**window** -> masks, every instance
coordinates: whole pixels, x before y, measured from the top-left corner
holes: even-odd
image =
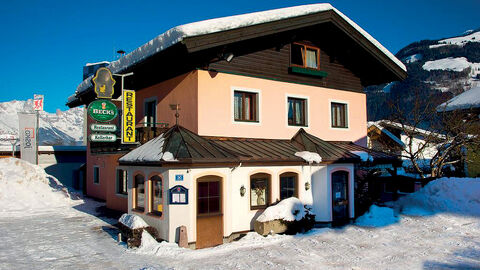
[[[144,211],[145,199],[145,180],[143,175],[136,175],[134,181],[134,193],[133,208],[137,210]]]
[[[319,48],[312,46],[307,45],[298,43],[293,43],[291,47],[291,64],[295,66],[299,66],[301,67],[315,69],[319,69]]]
[[[307,110],[306,109],[307,104],[306,99],[294,98],[288,97],[288,125],[299,126],[307,126],[306,114]]]
[[[250,185],[251,209],[260,209],[265,208],[269,205],[270,201],[270,174],[261,173],[250,176]]]
[[[199,181],[198,183],[197,181],[198,195],[197,210],[198,214],[217,214],[221,212],[220,189],[220,181]]]
[[[243,121],[258,122],[258,115],[257,111],[258,95],[257,93],[240,91],[234,91],[234,117],[235,121]]]
[[[151,127],[155,127],[156,123],[156,100],[151,100],[153,101],[146,101],[144,104],[145,119],[144,120],[144,126]]]
[[[341,103],[332,102],[331,105],[331,126],[337,128],[346,128],[348,127],[347,108],[347,104]]]
[[[150,202],[151,212],[158,215],[161,215],[163,211],[163,194],[162,181],[161,177],[160,177],[156,175],[151,178],[151,185]]]
[[[127,195],[127,171],[119,169],[118,168],[116,178],[117,176],[117,185],[116,183],[117,190],[117,194]]]
[[[295,173],[288,172],[280,175],[280,200],[281,200],[292,197],[298,197],[298,175]]]
[[[93,183],[98,184],[99,184],[99,167],[95,166],[93,168]]]

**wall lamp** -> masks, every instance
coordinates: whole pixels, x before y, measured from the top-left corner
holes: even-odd
[[[232,53],[225,53],[223,56],[223,57],[227,62],[231,62],[234,57],[234,54]]]
[[[305,190],[308,191],[311,187],[310,183],[308,182],[306,182],[305,185]]]
[[[246,189],[243,184],[240,188],[240,194],[243,198],[246,193]]]

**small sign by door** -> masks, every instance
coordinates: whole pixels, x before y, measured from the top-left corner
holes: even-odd
[[[180,185],[178,185],[173,187],[169,190],[170,196],[170,204],[188,204],[188,189]]]

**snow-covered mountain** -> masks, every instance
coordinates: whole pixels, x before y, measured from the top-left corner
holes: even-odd
[[[404,111],[408,111],[410,106],[415,102],[419,93],[422,98],[422,102],[434,107],[460,94],[473,88],[480,87],[480,29],[467,31],[459,36],[434,40],[424,40],[412,43],[399,51],[395,56],[407,66],[408,76],[404,81],[366,88],[368,99],[368,110],[369,120],[387,119],[390,113],[386,109],[389,102],[401,103],[400,106]]]
[[[40,112],[40,118],[39,123],[40,127],[39,132],[40,145],[81,145],[83,138],[83,109],[79,107],[63,111],[57,109],[56,113],[49,113],[44,111]],[[18,138],[18,112],[31,112],[33,101],[30,99],[26,101],[19,101],[15,100],[7,102],[0,103],[0,138],[5,138],[13,136]],[[0,140],[0,145],[12,145],[7,140]]]

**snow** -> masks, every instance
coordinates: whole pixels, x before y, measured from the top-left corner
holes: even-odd
[[[437,109],[438,112],[445,111],[449,111],[461,109],[467,109],[476,108],[480,107],[480,85],[479,87],[475,87],[461,94],[456,96],[448,101],[438,106]]]
[[[389,83],[381,90],[386,93],[390,93],[391,91],[392,86],[395,85],[395,82],[390,82],[392,83]]]
[[[108,67],[113,73],[121,73],[129,67],[171,46],[180,42],[186,38],[235,29],[275,21],[317,13],[331,10],[341,17],[381,51],[401,68],[406,71],[405,65],[369,34],[345,15],[329,4],[312,4],[278,9],[226,17],[196,22],[178,26],[171,29],[151,40],[130,53],[111,63]],[[90,76],[77,87],[77,93],[83,92],[92,86],[91,78],[94,76]]]
[[[469,67],[472,65],[465,57],[458,57],[456,58],[450,57],[441,59],[437,60],[431,61],[426,61],[424,65],[423,64],[423,69],[428,70],[426,71],[437,70],[447,70],[460,72]]]
[[[4,207],[4,203],[21,204],[28,198],[22,194],[5,199],[5,186],[0,186],[0,255],[0,269],[96,269],[100,268],[115,269],[403,269],[476,269],[480,267],[479,251],[480,219],[479,178],[443,178],[431,182],[421,190],[405,197],[393,205],[393,212],[383,207],[372,207],[367,215],[358,219],[356,224],[337,228],[315,229],[306,234],[290,235],[261,236],[251,231],[238,241],[211,248],[195,250],[179,248],[175,243],[157,242],[146,232],[142,235],[142,245],[137,249],[127,249],[125,243],[117,243],[117,231],[112,226],[118,220],[105,218],[92,210],[101,204],[87,199],[73,206],[64,199],[57,201],[55,189],[43,190],[36,194],[32,191],[30,195],[42,196],[60,207],[47,207],[42,211],[16,213],[12,216],[12,209]],[[27,191],[32,181],[43,182],[42,173],[35,173],[35,165],[0,165],[0,183],[5,182],[4,175],[12,179],[24,179],[20,184]],[[388,220],[392,224],[383,226]]]
[[[163,133],[157,137],[149,141],[141,146],[136,148],[119,159],[120,162],[151,162],[160,161],[164,155],[163,150],[164,140]],[[167,158],[169,156],[167,153]]]
[[[171,152],[165,151],[167,152],[164,152],[162,156],[162,160],[167,161],[178,161],[178,160],[174,158],[173,154]]]
[[[360,158],[362,162],[366,162],[368,161],[373,162],[373,157],[368,153],[364,151],[349,151],[352,153],[360,157]]]
[[[411,214],[418,213],[422,214],[427,213],[444,212],[476,216],[480,217],[480,178],[440,178],[429,183],[423,188],[421,190],[403,197],[397,202],[396,206]]]
[[[386,129],[382,126],[379,124],[383,121],[381,120],[380,120],[376,122],[368,122],[368,126],[374,126],[380,130],[386,135],[396,142],[401,146],[404,147],[405,145],[403,141],[388,130]]]
[[[102,64],[110,64],[110,62],[108,61],[99,61],[101,62],[90,63],[86,63],[85,66],[90,66]]]
[[[136,215],[130,214],[122,214],[118,221],[124,225],[131,229],[135,229],[144,228],[149,226],[142,218]]]
[[[290,197],[279,202],[278,204],[268,207],[256,220],[260,222],[265,222],[275,220],[294,221],[298,221],[305,217],[308,212],[305,208],[303,203],[299,199],[294,197]]]
[[[421,54],[413,54],[415,55],[411,55],[404,58],[404,61],[407,63],[413,63],[415,62],[423,59],[423,55]]]
[[[430,45],[429,48],[437,48],[439,47],[451,45],[462,46],[469,42],[480,42],[480,30],[479,32],[475,32],[464,36],[451,38],[440,40],[439,39],[438,44]]]
[[[380,207],[376,205],[372,205],[367,213],[360,217],[356,219],[355,224],[359,226],[372,227],[380,227],[390,225],[398,222],[399,218],[394,214],[394,210],[392,208],[384,207]]]
[[[16,158],[0,159],[0,215],[4,216],[13,214],[20,215],[39,213],[49,208],[64,207],[69,207],[80,202],[72,199],[76,197],[71,195],[65,187],[56,179],[52,176],[48,175],[41,167]]]
[[[311,152],[307,151],[302,151],[300,152],[296,152],[295,155],[303,159],[309,163],[313,163],[314,162],[318,163],[322,162],[322,159],[318,153]]]

